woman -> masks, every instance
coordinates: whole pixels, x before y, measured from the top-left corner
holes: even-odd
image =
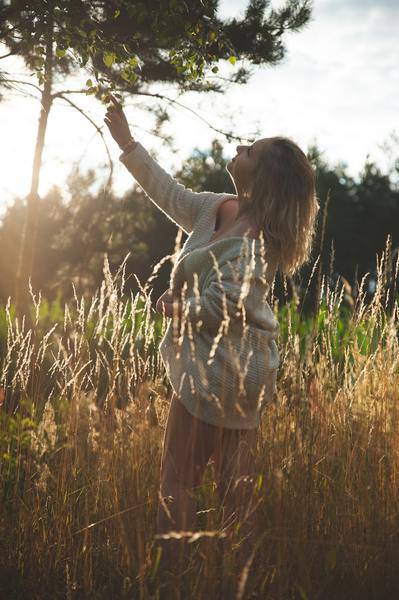
[[[158,300],[156,309],[171,318],[160,351],[174,391],[169,411],[163,443],[160,479],[160,498],[157,521],[158,534],[173,530],[194,530],[196,526],[195,488],[199,486],[209,459],[213,461],[215,477],[224,512],[222,527],[239,524],[245,542],[241,546],[244,555],[251,547],[251,536],[255,522],[254,482],[256,478],[255,453],[258,426],[263,408],[274,399],[279,358],[275,340],[278,334],[278,323],[266,299],[277,269],[291,275],[309,258],[318,206],[315,195],[315,179],[313,170],[306,156],[294,142],[284,137],[263,138],[247,146],[237,146],[237,154],[226,167],[235,185],[236,194],[194,193],[169,176],[132,136],[123,111],[116,98],[111,97],[113,104],[108,110],[104,120],[123,152],[120,159],[156,206],[189,235],[173,267],[170,287]],[[163,558],[171,564],[177,563],[173,540],[163,541]]]

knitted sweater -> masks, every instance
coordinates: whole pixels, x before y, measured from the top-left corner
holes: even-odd
[[[209,242],[214,231],[218,205],[233,194],[206,192],[196,193],[180,184],[164,171],[139,142],[134,149],[120,155],[120,160],[132,174],[152,202],[189,235],[178,255],[171,273],[171,288],[181,296],[183,308],[183,317],[170,319],[164,336],[159,347],[163,362],[172,387],[188,411],[196,417],[212,425],[235,429],[250,429],[258,427],[263,407],[274,399],[279,358],[276,341],[280,327],[266,299],[277,268],[272,262],[268,264],[263,241],[246,237],[232,236]]]

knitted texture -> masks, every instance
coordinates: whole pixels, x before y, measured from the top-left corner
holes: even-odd
[[[214,230],[218,206],[232,194],[206,192],[196,193],[180,184],[164,171],[139,142],[133,150],[120,156],[120,160],[132,174],[152,202],[189,235],[177,257],[171,275],[171,287],[182,300],[183,314],[181,320],[171,317],[159,348],[166,372],[173,388],[188,411],[196,417],[212,425],[236,429],[258,428],[262,411],[267,403],[274,400],[279,359],[276,340],[279,330],[278,322],[266,299],[277,268],[272,263],[268,264],[263,240],[232,236],[209,242]]]

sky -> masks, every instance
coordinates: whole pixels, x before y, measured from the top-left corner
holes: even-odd
[[[254,74],[247,85],[230,87],[225,94],[197,94],[190,91],[178,100],[196,111],[216,127],[221,129],[232,128],[237,135],[247,137],[259,128],[262,137],[285,135],[297,142],[305,151],[310,144],[316,142],[331,166],[344,161],[351,176],[357,177],[368,155],[383,169],[387,168],[388,160],[381,147],[393,132],[399,133],[399,37],[396,32],[399,21],[399,0],[314,0],[312,19],[302,31],[289,33],[285,39],[287,50],[285,58],[276,66],[254,67]],[[39,193],[43,195],[53,185],[65,186],[65,178],[77,162],[83,172],[90,167],[98,170],[100,185],[108,179],[107,158],[103,142],[91,124],[64,102],[56,101],[50,113]],[[37,92],[24,85],[35,97],[6,92],[0,106],[1,156],[0,215],[16,196],[24,196],[29,190],[32,164],[40,107]],[[227,158],[235,155],[236,142],[229,143],[188,110],[174,108],[170,110],[171,120],[164,129],[174,137],[174,149],[164,148],[157,137],[147,132],[153,120],[144,108],[155,103],[153,99],[126,97],[125,110],[133,134],[148,150],[155,151],[160,164],[170,172],[178,169],[195,148],[207,150],[215,136],[222,141]],[[92,97],[79,94],[70,97],[103,129],[114,163],[114,189],[120,194],[133,185],[133,177],[118,160],[120,152],[103,121],[104,107]],[[24,81],[38,82],[27,72],[21,59],[13,57],[1,60],[1,67]],[[226,18],[243,15],[248,2],[244,0],[220,0],[219,15]],[[78,76],[57,84],[57,89],[80,89],[89,75],[83,72]],[[164,84],[155,84],[151,90],[177,98],[176,90]],[[281,6],[282,0],[272,0],[271,7]],[[227,64],[222,72],[233,71],[236,67]]]

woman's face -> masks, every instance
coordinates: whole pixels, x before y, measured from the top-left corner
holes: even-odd
[[[250,145],[238,145],[236,148],[237,154],[232,160],[227,163],[226,168],[234,181],[237,191],[241,193],[246,191],[250,192],[251,189],[256,166],[259,155],[266,145],[270,142],[270,138],[263,138]]]

